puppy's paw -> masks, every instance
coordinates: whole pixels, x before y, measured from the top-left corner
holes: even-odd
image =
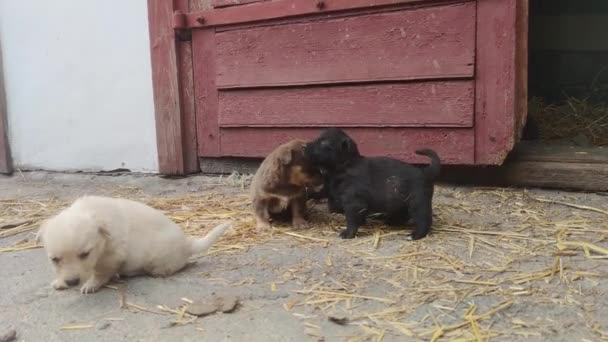
[[[87,294],[96,292],[101,286],[102,284],[99,283],[96,279],[92,278],[91,278],[81,287],[80,292],[83,294]]]
[[[406,239],[410,240],[408,241],[419,240],[427,236],[427,233],[420,233],[414,232]]]
[[[296,229],[301,229],[309,227],[309,224],[305,219],[301,218],[294,218],[292,222],[292,226]]]
[[[256,228],[256,233],[262,233],[271,229],[271,225],[268,223],[257,223]]]
[[[353,233],[348,231],[349,230],[344,230],[338,235],[343,239],[352,239],[354,238],[356,234]]]
[[[51,285],[54,289],[59,290],[63,290],[68,288],[69,287],[65,282],[65,281],[58,279],[56,279],[51,282]]]

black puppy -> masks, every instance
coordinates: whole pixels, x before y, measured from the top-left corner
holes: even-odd
[[[384,157],[364,157],[360,155],[355,141],[342,130],[335,128],[328,128],[318,138],[306,145],[305,156],[315,163],[325,174],[325,189],[330,211],[345,213],[348,228],[340,233],[340,237],[348,239],[355,237],[359,226],[365,223],[367,215],[373,213],[385,213],[387,225],[403,225],[412,217],[416,226],[411,238],[415,240],[425,237],[428,233],[432,224],[432,199],[434,191],[434,181],[440,173],[440,160],[436,153],[429,149],[415,151],[417,154],[431,157],[431,164],[425,168],[420,168],[392,158]]]

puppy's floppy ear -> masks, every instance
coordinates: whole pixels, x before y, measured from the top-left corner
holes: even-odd
[[[108,228],[105,223],[99,220],[97,220],[97,229],[101,235],[102,236],[107,239],[108,238],[110,237],[110,232],[108,229]]]
[[[283,165],[287,165],[292,162],[294,152],[296,151],[292,150],[286,150],[286,151],[278,156],[278,162]]]
[[[110,233],[108,229],[107,229],[105,225],[100,225],[98,228],[100,234],[105,238],[109,238],[111,234]]]
[[[346,152],[349,153],[353,152],[356,148],[355,142],[348,138],[344,138],[341,143],[340,146],[342,152]]]
[[[95,215],[91,215],[97,227],[99,233],[102,237],[106,238],[110,237],[110,233],[108,229],[107,228],[106,224]]]

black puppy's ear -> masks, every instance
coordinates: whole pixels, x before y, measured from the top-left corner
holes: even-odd
[[[351,140],[349,139],[343,139],[341,143],[341,151],[344,152],[352,152],[353,148],[353,144]]]

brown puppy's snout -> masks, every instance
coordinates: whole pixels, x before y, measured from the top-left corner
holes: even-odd
[[[80,278],[74,278],[66,280],[66,284],[69,286],[75,286],[79,284],[80,282]]]
[[[314,169],[310,171],[312,175],[310,182],[306,185],[309,187],[314,188],[322,187],[323,185],[323,177],[319,169]]]

